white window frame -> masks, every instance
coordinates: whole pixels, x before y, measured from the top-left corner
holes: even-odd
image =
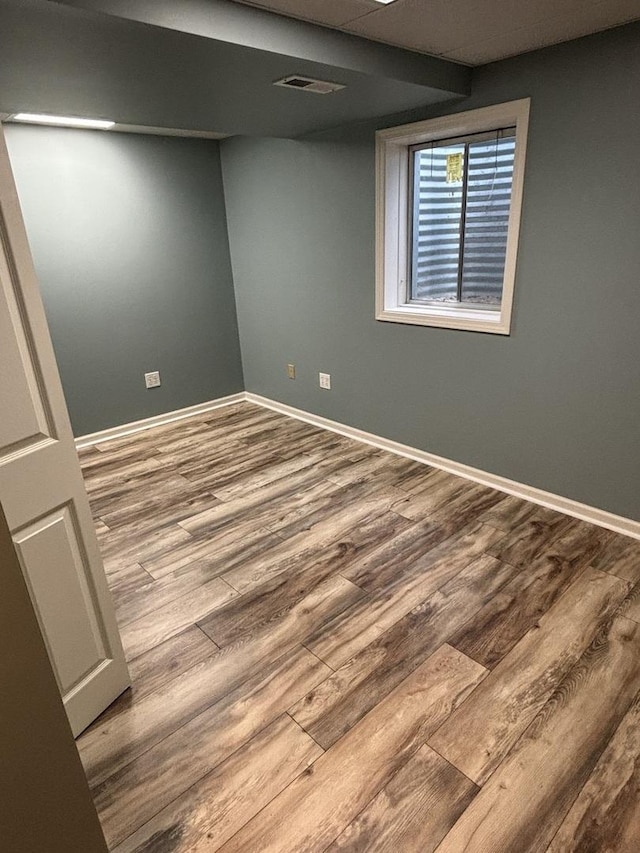
[[[376,320],[459,329],[506,335],[510,334],[522,201],[530,103],[528,98],[387,129],[376,133]],[[501,305],[499,310],[475,309],[468,306],[421,304],[407,301],[407,284],[410,273],[409,238],[411,225],[409,174],[409,148],[415,145],[499,129],[506,127],[515,127],[515,153]]]

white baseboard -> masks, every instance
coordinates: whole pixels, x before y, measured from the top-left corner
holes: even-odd
[[[599,509],[562,496],[557,495],[532,486],[516,482],[504,477],[486,472],[364,431],[287,405],[252,393],[248,392],[244,395],[246,400],[308,423],[416,461],[421,462],[475,482],[588,522],[640,540],[640,522]]]
[[[99,443],[124,437],[128,435],[193,416],[202,413],[246,400],[245,392],[238,393],[159,415],[74,438],[76,449],[81,449]]]
[[[444,470],[453,474],[622,534],[640,539],[640,521],[617,515],[595,507],[524,484],[390,440],[318,415],[310,413],[250,392],[242,392],[182,409],[79,437],[74,440],[78,449],[125,436],[161,425],[166,424],[239,402],[247,401],[328,430],[410,459]]]

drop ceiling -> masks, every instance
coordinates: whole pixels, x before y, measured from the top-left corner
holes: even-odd
[[[470,92],[471,71],[463,65],[418,54],[224,0],[0,0],[0,113],[11,115],[22,112],[109,119],[117,123],[116,129],[165,133],[175,131],[187,135],[256,135],[294,138],[312,132],[461,98]],[[274,86],[275,82],[293,74],[341,85],[337,92],[321,95]]]
[[[295,138],[316,131],[460,100],[470,94],[474,65],[640,19],[640,0],[397,0],[387,5],[370,0],[0,0],[0,116],[19,111],[111,119],[123,130],[204,136],[253,135]],[[343,86],[332,94],[316,95],[275,86],[273,82],[293,74]]]
[[[388,44],[472,65],[480,65],[590,34],[640,19],[640,0],[396,0],[388,5],[370,0],[234,0],[239,2],[324,25]]]

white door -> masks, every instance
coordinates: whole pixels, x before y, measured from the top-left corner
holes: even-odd
[[[76,452],[66,407],[10,167],[4,136],[0,125],[0,497],[74,734],[78,734],[129,686],[130,682]]]

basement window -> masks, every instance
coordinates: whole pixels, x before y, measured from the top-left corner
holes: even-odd
[[[380,131],[376,134],[377,188],[376,316],[378,320],[507,334],[510,330],[519,229],[529,104],[527,99]]]

